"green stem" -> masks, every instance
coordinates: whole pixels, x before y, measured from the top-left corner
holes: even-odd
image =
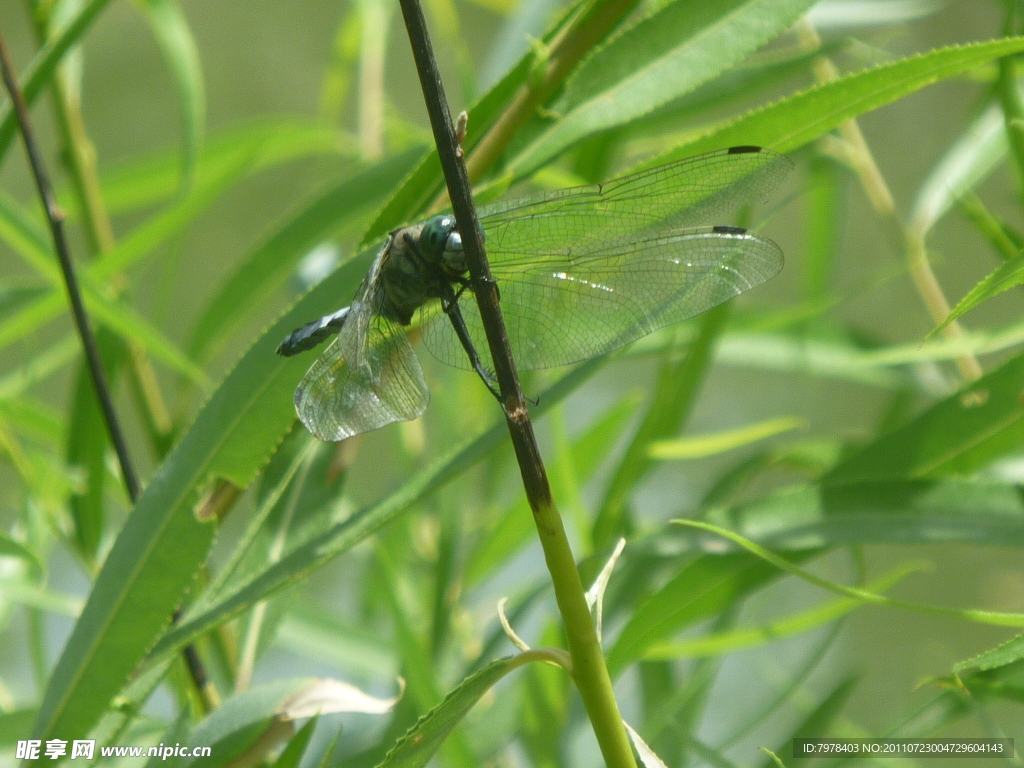
[[[635,768],[634,754],[622,721],[601,646],[585,596],[579,573],[559,513],[549,498],[547,503],[534,507],[533,512],[547,567],[551,577],[557,604],[563,620],[573,671],[573,678],[587,712],[608,768]]]

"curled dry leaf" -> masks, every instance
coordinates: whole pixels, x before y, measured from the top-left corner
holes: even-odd
[[[390,711],[404,693],[405,681],[399,678],[399,695],[391,699],[379,699],[368,695],[349,683],[331,679],[316,679],[283,700],[278,710],[279,715],[293,720],[324,714],[343,712],[355,712],[371,714],[382,714]]]

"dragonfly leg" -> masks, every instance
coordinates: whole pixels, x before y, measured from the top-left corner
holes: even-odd
[[[500,394],[494,386],[494,376],[483,366],[479,355],[471,339],[460,310],[458,302],[458,298],[465,289],[466,285],[462,286],[458,293],[454,292],[449,284],[443,289],[442,304],[442,309],[449,318],[462,345],[468,356],[472,366],[490,391],[501,404]]]

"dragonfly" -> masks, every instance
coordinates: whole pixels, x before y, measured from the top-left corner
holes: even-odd
[[[478,208],[478,215],[515,362],[520,370],[565,366],[611,352],[660,328],[694,316],[768,280],[783,268],[783,252],[774,242],[723,220],[730,213],[766,199],[792,167],[788,158],[759,146],[736,146],[644,169],[601,184],[528,194]],[[336,441],[422,415],[430,399],[423,371],[407,337],[406,328],[418,320],[424,345],[434,357],[448,365],[475,370],[494,393],[488,347],[456,221],[449,213],[391,231],[349,305],[291,332],[276,351],[290,357],[334,338],[299,383],[293,399],[300,421],[319,440]]]

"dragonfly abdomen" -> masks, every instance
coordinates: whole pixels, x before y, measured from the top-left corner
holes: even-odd
[[[277,354],[284,356],[291,356],[313,348],[325,341],[341,329],[350,311],[350,307],[346,307],[336,312],[324,316],[293,331],[283,340],[276,350]]]

